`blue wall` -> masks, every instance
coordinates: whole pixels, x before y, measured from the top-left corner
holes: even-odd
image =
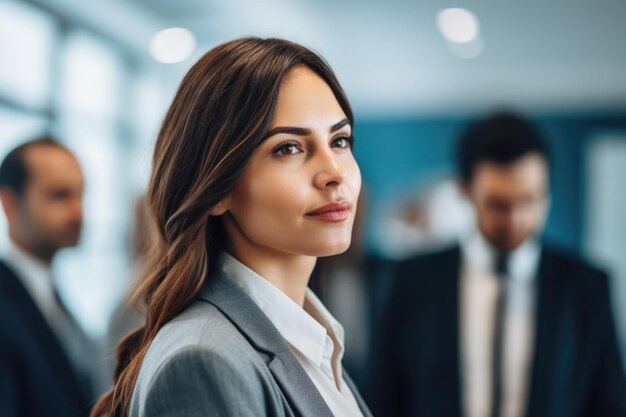
[[[419,192],[420,186],[424,186],[434,179],[454,172],[454,154],[457,138],[469,119],[461,118],[360,120],[357,114],[355,152],[362,171],[364,182],[368,185],[370,193],[369,228],[380,214],[380,208],[386,200],[406,194],[410,189]],[[597,134],[607,130],[617,130],[626,131],[626,112],[621,114],[547,115],[535,118],[540,127],[545,133],[553,155],[552,174],[552,206],[545,234],[548,239],[561,245],[577,251],[582,249],[584,239],[586,158],[585,152],[590,142]],[[375,244],[370,242],[369,246],[375,249]]]

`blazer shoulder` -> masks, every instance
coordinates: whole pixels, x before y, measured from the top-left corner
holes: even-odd
[[[1,258],[0,260],[0,300],[6,297],[7,299],[14,297],[14,294],[19,291],[21,284],[18,277],[13,269],[6,264]]]
[[[544,245],[543,250],[543,262],[553,266],[553,270],[558,272],[562,279],[566,279],[572,284],[582,285],[584,289],[590,287],[594,288],[607,286],[609,280],[608,273],[602,268],[597,266],[583,257],[571,251],[565,250],[554,246]]]
[[[200,409],[212,413],[223,409],[223,402],[249,406],[264,400],[264,393],[276,391],[266,387],[271,379],[263,354],[255,349],[240,332],[213,304],[198,299],[160,330],[151,344],[143,361],[131,403],[131,416],[151,415],[158,410],[171,410],[173,415],[192,408],[196,411]],[[193,402],[188,401],[193,396]]]
[[[175,318],[160,329],[150,346],[142,365],[142,373],[146,367],[145,377],[153,376],[158,369],[181,352],[206,352],[226,358],[239,358],[252,355],[257,352],[233,323],[229,320],[213,305],[201,300],[196,300]]]
[[[0,260],[0,339],[4,342],[0,344],[0,351],[6,351],[10,348],[19,352],[21,348],[17,346],[24,342],[24,335],[28,334],[31,330],[33,323],[28,317],[23,314],[25,310],[32,313],[30,305],[35,306],[31,296],[21,282],[16,274],[4,261]]]
[[[565,250],[552,246],[544,245],[542,257],[542,265],[544,272],[549,275],[543,278],[549,278],[553,280],[563,289],[568,289],[572,294],[576,294],[579,299],[594,305],[607,297],[611,290],[611,284],[608,273],[604,270],[596,266],[579,255],[573,252]]]

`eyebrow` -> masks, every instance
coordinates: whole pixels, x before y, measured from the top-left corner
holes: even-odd
[[[265,137],[265,140],[272,136],[282,133],[286,133],[298,136],[307,136],[311,134],[311,130],[310,129],[295,127],[276,127],[269,132]],[[342,128],[347,125],[350,125],[350,121],[346,118],[335,124],[330,127],[329,132],[332,133]]]

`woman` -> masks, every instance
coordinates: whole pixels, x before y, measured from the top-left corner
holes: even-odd
[[[348,249],[361,181],[360,173],[352,153],[353,115],[344,93],[327,63],[306,48],[283,40],[241,39],[221,45],[208,52],[186,75],[167,114],[157,140],[148,198],[159,234],[147,278],[137,292],[147,307],[145,325],[126,338],[119,347],[115,386],[95,407],[91,416],[316,416],[355,416],[370,414],[341,366],[343,330],[306,286],[318,256],[336,255]]]

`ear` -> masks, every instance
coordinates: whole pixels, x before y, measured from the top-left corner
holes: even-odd
[[[211,208],[209,212],[210,215],[215,217],[220,216],[227,212],[229,208],[230,199],[231,198],[227,197],[221,201]]]
[[[2,188],[0,191],[0,198],[2,205],[4,211],[9,222],[14,218],[17,207],[17,199],[15,193],[11,190],[7,188]]]

